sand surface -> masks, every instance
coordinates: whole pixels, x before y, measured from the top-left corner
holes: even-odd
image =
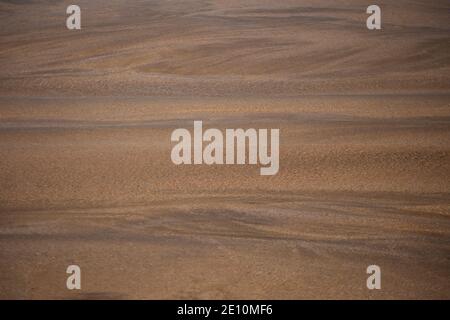
[[[219,0],[213,1],[76,1],[82,8],[82,31],[69,31],[65,27],[67,1],[7,1],[0,2],[0,298],[174,299],[321,299],[393,299],[450,299],[450,38],[448,1],[381,1],[383,30],[367,31],[364,1]],[[204,128],[280,128],[280,172],[274,176],[259,176],[259,166],[175,166],[170,159],[172,131],[177,128],[193,128],[193,120],[203,120]],[[66,267],[74,263],[82,268],[82,291],[66,290]],[[366,289],[366,268],[374,263],[382,269],[382,291]]]

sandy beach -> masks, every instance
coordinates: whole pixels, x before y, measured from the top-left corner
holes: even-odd
[[[67,1],[0,1],[0,299],[450,299],[450,38],[448,1],[381,1],[383,30],[366,29],[366,2],[354,0],[336,1],[211,0],[171,1],[77,1],[82,11],[82,30],[67,30],[65,24]],[[178,128],[192,129],[194,120],[202,120],[205,128],[280,128],[280,170],[275,176],[261,176],[256,165],[174,165],[171,160],[171,132]],[[82,291],[66,289],[66,268],[73,263],[82,269]],[[366,267],[373,264],[382,267],[382,290],[366,289]]]

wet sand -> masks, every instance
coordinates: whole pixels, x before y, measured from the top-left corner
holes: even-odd
[[[450,94],[448,4],[444,1],[418,1],[406,8],[407,1],[382,2],[383,30],[377,33],[365,29],[365,4],[360,1],[330,2],[322,1],[152,1],[109,1],[82,1],[82,31],[66,31],[64,22],[66,2],[0,1],[0,80],[0,298],[174,299],[303,299],[450,298]],[[193,129],[193,120],[203,120],[205,128],[280,128],[280,172],[274,176],[259,176],[259,166],[175,166],[170,160],[170,133],[177,128]],[[66,290],[66,267],[74,263],[82,268],[82,291]],[[382,269],[382,291],[366,289],[366,268],[373,263]],[[23,8],[34,9],[31,17]]]

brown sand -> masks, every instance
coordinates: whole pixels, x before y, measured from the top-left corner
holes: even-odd
[[[450,299],[450,109],[449,6],[447,1],[379,1],[383,11],[383,31],[367,31],[364,1],[272,1],[80,1],[83,31],[65,30],[65,9],[69,1],[0,1],[0,298],[283,298],[287,299],[308,298],[414,298]],[[203,120],[205,128],[280,128],[280,172],[275,176],[259,176],[259,166],[174,166],[170,159],[170,133],[177,127],[193,128],[193,120]],[[76,264],[82,268],[82,291],[68,291],[65,286],[67,265]],[[369,291],[366,287],[366,268],[373,263],[382,268],[382,291]]]

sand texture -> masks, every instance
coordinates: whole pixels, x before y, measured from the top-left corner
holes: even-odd
[[[82,31],[67,31],[65,24],[67,1],[0,1],[0,299],[167,299],[450,299],[450,4],[446,1],[377,1],[382,9],[382,31],[369,31],[366,27],[366,1],[289,0],[77,1],[82,10]],[[260,176],[258,165],[175,166],[170,159],[172,131],[177,128],[193,128],[193,120],[202,120],[205,128],[280,128],[280,170],[276,176]],[[82,290],[68,291],[66,268],[73,263],[82,268]],[[374,263],[382,269],[382,290],[368,290],[366,268]]]

